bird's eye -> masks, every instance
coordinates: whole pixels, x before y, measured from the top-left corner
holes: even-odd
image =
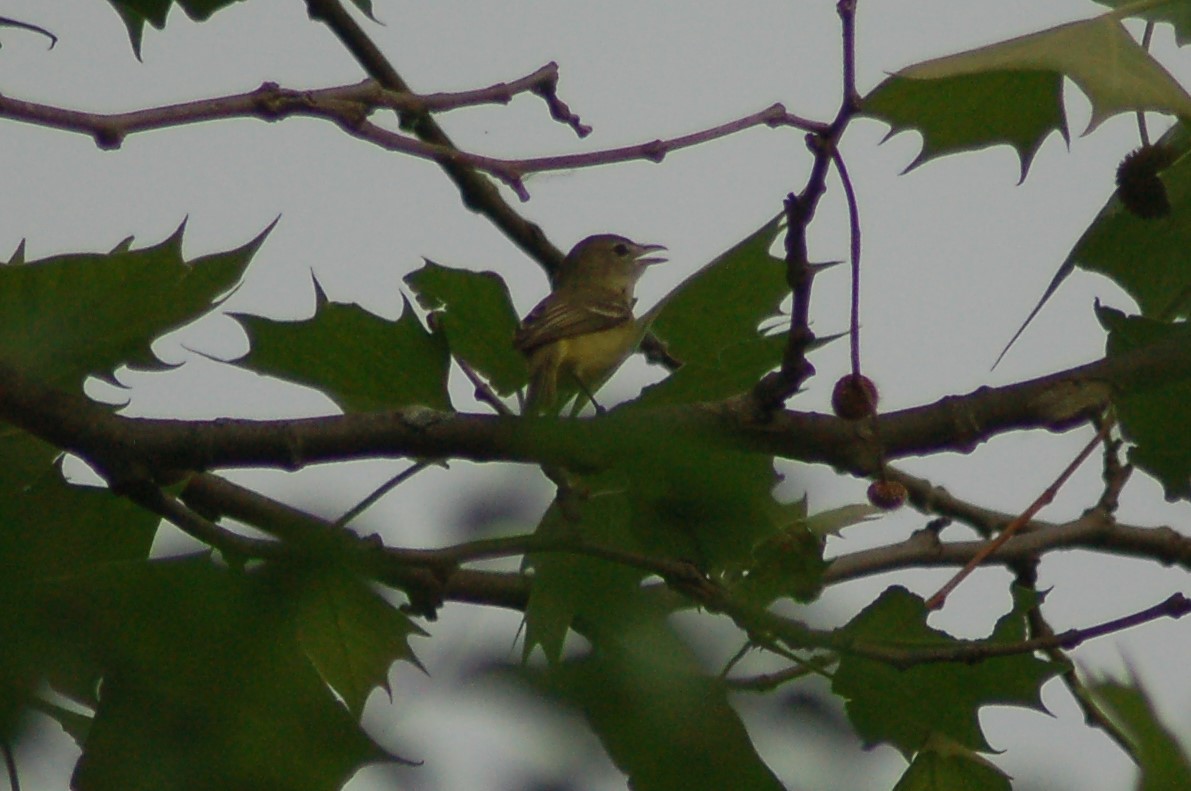
[[[628,255],[629,249],[627,245],[623,243],[617,243],[613,246],[613,250],[615,254],[622,257]]]

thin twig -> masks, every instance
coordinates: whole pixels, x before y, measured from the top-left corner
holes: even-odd
[[[333,522],[330,526],[335,529],[344,528],[370,507],[398,486],[411,478],[420,471],[434,464],[442,463],[441,459],[435,460],[419,460],[381,485]]]
[[[1132,465],[1121,462],[1120,450],[1123,443],[1121,439],[1112,440],[1106,439],[1104,443],[1103,468],[1102,478],[1105,485],[1096,507],[1109,515],[1114,514],[1118,508],[1120,495],[1131,476],[1133,469]]]
[[[839,661],[836,655],[828,655],[821,658],[813,657],[804,659],[800,658],[798,663],[777,672],[759,674],[747,677],[727,678],[723,682],[726,687],[734,691],[761,692],[769,692],[786,683],[814,674],[826,677],[831,677],[830,666]]]
[[[861,373],[859,335],[861,251],[861,230],[858,203],[854,188],[844,161],[838,150],[832,149],[832,160],[840,177],[844,192],[849,216],[850,236],[851,289],[850,298],[850,350],[853,375],[859,377]]]
[[[769,417],[814,374],[815,369],[806,356],[815,338],[809,324],[810,295],[815,269],[809,260],[807,249],[807,230],[815,215],[817,205],[826,189],[826,178],[837,144],[859,105],[855,87],[855,0],[841,0],[837,5],[841,26],[844,85],[844,94],[834,120],[826,127],[814,128],[805,140],[813,155],[811,171],[801,192],[788,194],[784,204],[787,226],[785,245],[786,277],[793,299],[787,344],[780,369],[763,377],[752,390],[752,401],[762,419]]]
[[[27,30],[41,34],[47,37],[50,41],[49,49],[53,49],[59,38],[49,31],[39,26],[26,22],[6,17],[0,17],[0,26],[10,27]]]
[[[468,91],[419,95],[385,89],[374,80],[368,79],[353,84],[309,90],[285,88],[267,81],[253,91],[118,113],[92,113],[0,96],[0,116],[42,126],[92,135],[102,148],[116,148],[130,134],[222,119],[253,118],[269,121],[295,116],[321,117],[352,125],[378,109],[440,111],[492,103],[507,104],[518,93],[533,92],[557,79],[557,66],[551,63],[522,78]]]
[[[1093,509],[1076,520],[1065,524],[1050,524],[1034,521],[994,552],[983,560],[983,564],[1013,565],[1048,552],[1077,549],[1112,553],[1118,556],[1146,559],[1191,570],[1191,539],[1168,526],[1144,527],[1117,524],[1098,509]],[[823,584],[829,585],[904,569],[919,568],[942,568],[964,566],[988,546],[985,541],[964,541],[942,542],[935,531],[923,528],[899,543],[849,553],[833,558],[824,573]],[[1013,518],[1005,514],[1000,524],[1006,524]]]
[[[17,766],[14,752],[10,743],[6,738],[0,741],[0,751],[2,753],[5,764],[10,787],[10,791],[20,791],[21,788]]]
[[[700,131],[668,139],[659,139],[627,146],[581,153],[519,159],[504,159],[466,152],[455,148],[417,141],[368,121],[353,122],[343,127],[348,133],[386,149],[440,162],[449,161],[464,164],[498,178],[524,201],[530,199],[523,178],[533,173],[594,167],[629,161],[661,162],[668,153],[701,144],[759,126],[777,127],[790,126],[798,127],[807,122],[786,112],[779,103],[758,112]]]
[[[548,240],[539,226],[524,219],[503,199],[494,185],[471,165],[451,157],[441,157],[436,160],[458,188],[465,206],[484,215],[514,243],[551,273],[561,264],[564,254]],[[325,23],[369,75],[391,91],[410,92],[409,87],[375,44],[355,21],[338,0],[305,0],[311,18]],[[403,113],[403,125],[427,143],[447,149],[456,149],[451,140],[429,113]]]
[[[1139,110],[1136,115],[1139,133],[1139,138],[1142,145],[1147,147],[1151,145],[1144,111]],[[1145,25],[1141,43],[1141,47],[1148,51],[1150,47],[1155,24],[1152,20],[1147,20]]]
[[[243,536],[221,527],[192,510],[176,499],[167,495],[155,485],[145,484],[122,489],[120,493],[148,510],[161,516],[184,532],[203,543],[215,548],[226,557],[246,559],[276,559],[293,556],[291,550],[284,544],[274,541],[255,539]]]
[[[511,416],[515,414],[499,397],[492,389],[490,385],[477,373],[471,365],[461,358],[456,357],[455,361],[473,385],[475,398],[480,402],[488,404],[499,414],[506,416]]]
[[[1107,436],[1113,424],[1112,418],[1105,418],[1097,433],[1055,480],[1037,498],[994,539],[988,542],[983,550],[975,555],[966,566],[962,569],[926,601],[927,609],[938,609],[943,606],[948,595],[990,555],[1003,545],[1042,508],[1053,501],[1059,490]]]
[[[792,649],[822,648],[879,661],[901,668],[943,662],[970,662],[1034,652],[1052,647],[1073,648],[1089,640],[1120,631],[1163,617],[1180,618],[1191,612],[1191,599],[1178,592],[1159,604],[1136,613],[1082,629],[1072,629],[1052,637],[1041,637],[1010,643],[997,640],[944,641],[937,645],[926,645],[919,641],[904,646],[892,641],[873,641],[857,638],[844,631],[829,631],[813,629],[801,623],[736,599],[721,585],[696,573],[688,564],[685,573],[675,565],[676,575],[658,572],[669,585],[710,611],[726,614],[755,641],[759,636],[779,640]],[[669,560],[660,565],[672,565]]]
[[[501,180],[525,200],[530,197],[522,179],[531,173],[582,168],[636,160],[660,162],[667,153],[726,137],[757,126],[806,128],[815,124],[788,113],[781,104],[703,130],[672,138],[584,153],[520,159],[505,159],[462,151],[455,147],[418,140],[368,120],[369,114],[378,108],[431,111],[507,100],[517,91],[534,91],[551,73],[549,66],[521,80],[467,92],[418,96],[381,89],[372,79],[346,86],[305,91],[282,88],[274,83],[265,83],[251,92],[121,113],[91,113],[0,96],[0,117],[90,135],[102,149],[118,149],[128,135],[220,119],[255,118],[270,121],[297,116],[323,118],[337,123],[346,133],[385,149],[437,162],[449,161],[484,171]]]
[[[1083,713],[1086,724],[1103,730],[1136,764],[1140,764],[1136,751],[1128,737],[1099,706],[1078,675],[1073,662],[1060,647],[1044,649],[1049,658],[1064,668],[1060,676],[1065,686]],[[1027,610],[1027,622],[1030,636],[1054,638],[1055,632],[1043,615],[1039,604]],[[1036,592],[1036,563],[1019,569],[1016,579],[1017,584]]]

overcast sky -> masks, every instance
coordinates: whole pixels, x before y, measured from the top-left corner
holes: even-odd
[[[106,250],[131,234],[138,246],[160,242],[185,219],[187,257],[238,246],[281,217],[242,286],[221,309],[297,319],[313,311],[312,272],[329,296],[393,318],[401,309],[401,278],[428,257],[448,265],[495,270],[509,280],[518,309],[525,312],[546,290],[544,275],[485,220],[462,209],[456,190],[434,165],[369,147],[324,122],[301,119],[272,124],[242,120],[134,135],[116,152],[99,151],[87,137],[8,122],[0,126],[0,256],[25,241],[29,260],[63,252]],[[1132,303],[1106,280],[1081,273],[1071,277],[996,372],[988,368],[1110,192],[1116,162],[1137,143],[1133,118],[1115,117],[1086,139],[1087,103],[1068,84],[1072,145],[1050,136],[1021,187],[1016,157],[1008,147],[934,162],[901,176],[919,148],[918,136],[905,133],[879,146],[887,127],[861,119],[849,130],[842,146],[860,197],[864,235],[863,364],[882,389],[882,407],[893,409],[1089,362],[1104,351],[1091,300],[1129,309]],[[797,115],[829,118],[839,96],[839,33],[832,1],[508,2],[373,0],[382,25],[364,24],[412,87],[426,92],[470,88],[523,76],[553,59],[561,65],[560,95],[596,132],[581,142],[534,98],[442,116],[441,122],[464,150],[510,156],[593,150],[690,132],[782,102]],[[95,111],[118,111],[249,90],[267,79],[295,89],[331,86],[360,80],[361,71],[323,26],[308,21],[301,0],[247,0],[197,25],[175,10],[164,31],[147,30],[138,63],[119,17],[101,0],[9,0],[3,14],[50,28],[61,40],[52,51],[35,35],[0,29],[0,92],[10,96]],[[777,213],[785,193],[802,186],[810,158],[797,131],[762,128],[649,163],[540,175],[526,182],[533,199],[519,207],[563,249],[592,232],[613,232],[669,246],[672,263],[650,271],[638,290],[642,307]],[[624,785],[607,766],[569,766],[548,747],[592,740],[568,717],[508,719],[489,703],[509,693],[459,683],[471,650],[493,645],[515,658],[516,614],[448,606],[432,640],[414,644],[433,678],[404,665],[394,671],[395,703],[375,694],[367,718],[379,741],[426,761],[424,769],[398,774],[398,786],[447,789],[512,787],[520,771],[594,771],[591,788]],[[154,348],[166,362],[186,364],[169,374],[121,374],[132,390],[128,415],[269,417],[328,413],[326,398],[212,363],[243,354],[247,343],[233,321],[216,314],[162,340]],[[858,65],[862,92],[901,66],[1096,13],[1091,2],[860,1]],[[985,709],[982,718],[1002,769],[1020,777],[1043,777],[1048,765],[1074,788],[1111,791],[1128,786],[1132,769],[1105,737],[1085,727],[1067,692],[1053,681],[1043,696],[1058,720],[1025,710]],[[534,469],[455,464],[386,499],[367,524],[395,543],[433,545],[456,541],[478,502],[517,490],[512,515],[533,519],[550,494]],[[1026,506],[1091,436],[1084,432],[999,437],[972,456],[943,456],[903,465],[974,502],[1012,512]],[[1081,553],[1048,557],[1040,569],[1050,617],[1058,628],[1088,625],[1151,605],[1186,584],[1186,573]],[[1185,625],[1159,622],[1082,647],[1075,655],[1086,668],[1117,673],[1127,662],[1160,693],[1159,707],[1190,738],[1191,693],[1185,675],[1191,640]],[[888,789],[905,766],[890,747],[866,757],[815,755],[813,738],[753,728],[758,747],[783,778],[810,788]],[[241,473],[236,477],[326,516],[347,508],[402,465],[379,462],[353,465],[351,475]],[[983,635],[1008,604],[1005,573],[985,570],[965,584],[932,623],[960,635]],[[808,496],[813,511],[863,499],[865,482],[839,479],[825,469],[785,465],[784,497]],[[1158,485],[1138,475],[1125,493],[1121,518],[1143,524],[1188,524],[1188,506],[1163,506]],[[811,233],[812,258],[845,259],[849,240],[840,190],[834,181]],[[847,328],[847,275],[841,266],[816,281],[812,320],[820,335]],[[26,754],[25,788],[63,788],[73,748],[65,737],[43,728],[59,752]],[[839,624],[895,579],[882,577],[832,588],[810,618]],[[851,530],[828,546],[835,554],[899,540],[925,520],[906,513]],[[847,369],[847,349],[839,342],[814,354],[819,376],[792,406],[826,410],[831,383]],[[1043,516],[1070,519],[1095,500],[1099,470],[1091,463]],[[612,402],[631,397],[656,372],[635,361],[605,391]],[[1155,41],[1173,72],[1191,77],[1190,64],[1161,27]],[[929,594],[950,571],[897,576],[918,593]],[[166,534],[156,550],[177,552],[186,542]],[[356,788],[393,778],[370,772]],[[462,743],[475,762],[458,761]]]

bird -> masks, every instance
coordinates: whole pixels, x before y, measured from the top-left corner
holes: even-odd
[[[530,375],[523,415],[554,414],[562,405],[559,401],[560,390],[576,389],[593,403],[598,413],[603,411],[593,398],[593,393],[636,348],[645,330],[634,316],[634,287],[648,266],[668,260],[655,254],[667,249],[659,244],[639,244],[616,234],[597,234],[583,239],[572,248],[554,274],[552,291],[524,317],[514,335],[513,346],[527,358]]]

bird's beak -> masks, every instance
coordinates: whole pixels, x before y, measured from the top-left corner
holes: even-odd
[[[635,259],[638,264],[645,266],[654,264],[668,262],[667,256],[649,256],[650,253],[668,250],[665,246],[658,244],[641,244]]]

